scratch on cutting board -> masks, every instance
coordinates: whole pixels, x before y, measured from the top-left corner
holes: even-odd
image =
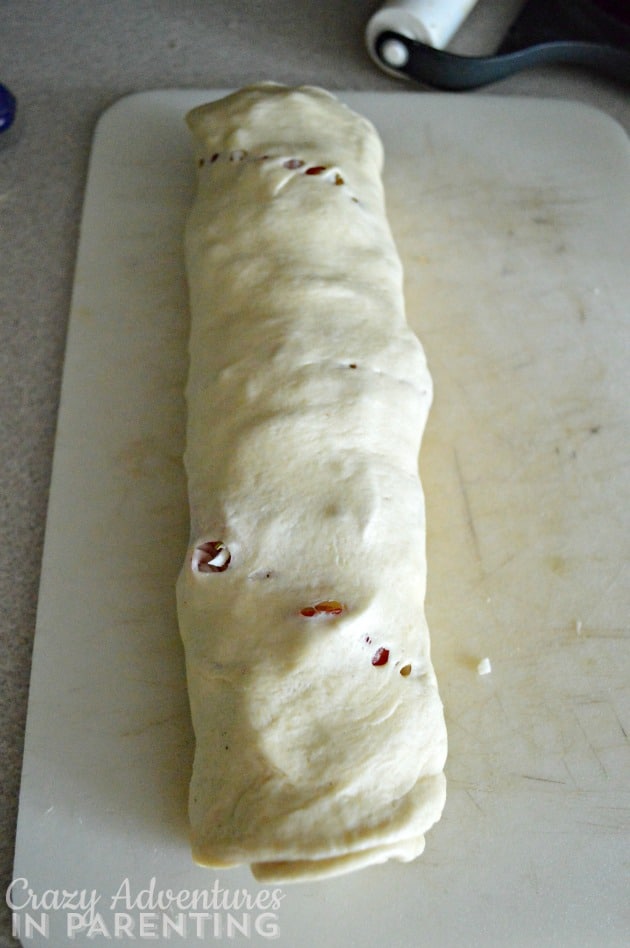
[[[578,826],[582,826],[592,828],[599,830],[609,830],[615,833],[618,833],[620,829],[625,829],[627,824],[625,820],[621,817],[619,823],[613,822],[608,822],[592,820],[576,820],[575,825]]]
[[[185,715],[183,711],[178,710],[161,718],[150,720],[143,723],[134,728],[130,728],[120,732],[120,737],[133,737],[138,736],[152,729],[161,727],[166,724],[169,724],[182,718]]]
[[[464,480],[458,453],[455,447],[454,454],[455,468],[460,488],[464,502],[467,522],[472,536],[475,552],[483,571],[483,563],[479,540],[473,517],[466,484]]]
[[[628,742],[629,736],[618,714],[614,708],[613,712],[619,726],[621,732],[625,740]]]
[[[465,793],[479,812],[485,815],[485,811],[481,806],[475,799],[470,790],[465,789]]]
[[[610,592],[627,570],[627,565],[622,562],[618,566],[608,583],[599,591],[599,595],[590,604],[590,613],[595,615],[599,607],[609,596]]]
[[[180,467],[181,459],[178,454],[166,451],[163,444],[156,437],[145,437],[130,439],[118,452],[115,457],[115,461],[123,467],[125,474],[135,480],[146,477],[158,477],[162,475],[162,470],[165,464]]]
[[[597,750],[584,727],[576,710],[572,707],[573,716],[579,729],[582,734],[592,756],[595,760],[597,766],[604,777],[608,778],[609,774],[600,757]]]
[[[608,820],[597,820],[589,821],[588,825],[609,828],[614,830],[625,829],[630,825],[630,807],[622,806],[593,806],[591,809],[594,817],[598,816],[600,812],[602,816],[608,817]]]
[[[534,775],[524,774],[516,774],[515,772],[514,776],[519,776],[521,779],[550,784],[556,784],[562,786],[566,786],[566,781],[561,780],[552,778],[548,778]]]

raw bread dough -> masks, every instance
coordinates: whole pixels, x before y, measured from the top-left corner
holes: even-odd
[[[200,181],[185,233],[191,312],[186,463],[191,511],[191,542],[176,588],[196,746],[190,798],[193,856],[198,863],[219,868],[248,862],[257,879],[279,881],[333,875],[392,858],[410,861],[423,850],[425,831],[439,819],[445,798],[446,731],[429,649],[424,603],[426,575],[424,501],[416,462],[433,391],[423,349],[405,321],[401,266],[383,209],[382,144],[373,126],[321,89],[264,83],[193,110],[187,117],[196,145]]]

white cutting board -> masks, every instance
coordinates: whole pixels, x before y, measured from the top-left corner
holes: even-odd
[[[628,873],[630,798],[628,599],[628,412],[630,158],[626,136],[607,116],[573,103],[408,93],[343,95],[344,100],[374,119],[386,143],[389,214],[406,267],[409,316],[427,350],[437,393],[420,460],[428,504],[429,620],[449,731],[448,796],[443,820],[429,833],[425,854],[412,865],[394,864],[318,884],[286,886],[274,919],[257,910],[196,920],[187,914],[167,941],[159,912],[141,922],[138,908],[115,904],[129,933],[116,938],[111,900],[128,878],[132,895],[154,883],[157,890],[260,890],[246,869],[216,872],[191,865],[185,811],[192,741],[172,590],[187,537],[187,508],[182,467],[187,320],[181,237],[194,177],[183,113],[218,92],[161,91],[126,97],[103,116],[95,137],[80,240],[46,538],[26,740],[15,871],[37,895],[51,889],[95,889],[101,919],[73,945],[135,944],[157,932],[159,944],[196,944],[223,941],[294,946],[581,946],[627,945],[630,928]],[[29,912],[47,933],[28,937],[27,908],[15,914],[25,945],[66,944],[66,911]],[[488,656],[492,674],[479,676],[476,664]]]

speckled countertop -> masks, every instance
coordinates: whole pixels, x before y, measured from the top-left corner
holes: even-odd
[[[264,78],[290,83],[314,83],[336,90],[402,90],[419,96],[423,89],[386,76],[369,59],[363,39],[365,25],[378,4],[371,0],[281,0],[238,4],[231,0],[133,0],[82,3],[72,0],[5,0],[0,15],[2,48],[0,80],[18,97],[19,110],[15,126],[0,138],[0,454],[1,469],[0,620],[0,887],[3,893],[11,878],[26,709],[48,491],[78,229],[92,134],[99,115],[118,98],[132,92],[163,88],[231,88]],[[508,96],[519,95],[569,99],[595,105],[630,129],[630,100],[625,87],[594,75],[565,68],[548,68],[526,72],[484,90],[484,94]],[[518,0],[481,0],[451,47],[463,53],[493,50],[521,4]],[[3,901],[0,916],[0,945],[12,945],[9,916]]]

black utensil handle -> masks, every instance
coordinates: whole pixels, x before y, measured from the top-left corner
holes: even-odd
[[[393,41],[405,47],[407,54],[406,62],[396,68],[400,74],[443,90],[458,91],[476,88],[498,81],[523,69],[535,66],[554,64],[569,64],[592,68],[613,79],[630,84],[630,52],[612,45],[582,41],[562,40],[541,43],[516,50],[491,56],[463,56],[439,50],[393,31],[385,31],[376,38],[375,51],[387,68],[393,68],[383,51],[385,46]]]
[[[502,43],[496,51],[497,55],[513,52],[530,46],[561,41],[577,41],[630,51],[630,3],[626,0],[528,0],[509,28]]]

